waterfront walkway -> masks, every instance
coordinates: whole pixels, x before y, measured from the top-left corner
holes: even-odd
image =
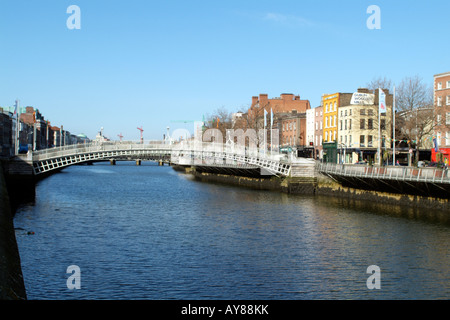
[[[317,170],[322,173],[332,177],[346,177],[366,179],[377,179],[414,182],[439,183],[450,184],[450,178],[448,174],[448,170],[440,168],[430,167],[419,168],[415,167],[389,166],[382,167],[362,165],[350,165],[326,163],[317,163]]]
[[[326,163],[317,163],[316,167],[316,171],[333,179],[344,185],[348,185],[355,188],[376,190],[386,192],[400,193],[445,198],[450,198],[450,178],[447,169],[430,167],[419,168],[415,167],[391,166],[377,167],[379,166],[355,165],[350,165]]]

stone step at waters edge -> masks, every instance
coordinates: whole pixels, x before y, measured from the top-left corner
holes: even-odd
[[[297,165],[293,164],[291,168],[291,174],[290,172],[291,177],[314,177],[316,176],[315,171],[315,167],[312,163],[312,165],[307,164],[309,165],[301,164],[303,165]]]
[[[33,175],[33,167],[32,161],[23,160],[19,158],[15,158],[11,160],[6,164],[5,172],[9,175]]]

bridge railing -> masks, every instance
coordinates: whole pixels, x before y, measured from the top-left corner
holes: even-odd
[[[175,156],[186,155],[186,154],[200,152],[205,155],[209,154],[222,153],[234,154],[247,157],[260,158],[267,160],[280,162],[287,161],[284,155],[281,155],[277,152],[272,152],[268,150],[264,151],[260,149],[249,149],[237,146],[229,146],[223,143],[197,142],[186,141],[181,143],[173,144],[165,144],[161,141],[153,141],[149,143],[144,143],[132,141],[116,141],[112,142],[93,142],[82,144],[70,145],[59,147],[40,150],[33,152],[33,160],[38,161],[44,159],[87,153],[106,151],[129,150],[141,150],[145,151],[154,150],[158,150],[165,151]]]
[[[105,151],[103,152],[122,150],[165,150],[170,151],[171,149],[170,145],[166,145],[162,143],[155,142],[144,144],[140,142],[128,142],[93,142],[81,144],[70,145],[34,151],[33,154],[33,160],[37,161],[41,160],[74,155],[79,154],[84,154]]]
[[[125,156],[141,156],[146,157],[151,156],[169,158],[171,162],[177,164],[193,165],[226,166],[250,167],[255,168],[260,167],[276,174],[289,175],[291,167],[291,163],[284,155],[259,148],[249,148],[236,145],[210,142],[194,141],[183,141],[179,143],[171,144],[166,144],[159,142],[146,143],[138,142],[93,142],[84,144],[72,145],[36,151],[32,155],[34,166],[37,171],[41,172],[93,159],[104,159],[115,158]]]
[[[33,160],[38,161],[62,157],[92,153],[119,151],[131,151],[154,152],[164,153],[174,158],[200,158],[204,159],[209,158],[224,158],[238,160],[236,157],[244,157],[245,160],[252,159],[255,161],[259,160],[270,161],[276,163],[287,163],[288,159],[284,155],[266,150],[252,148],[248,148],[220,143],[189,141],[173,144],[166,144],[159,142],[144,143],[131,141],[121,142],[94,142],[82,144],[64,146],[36,151],[33,152]]]
[[[363,165],[337,164],[330,163],[317,163],[317,170],[322,173],[332,175],[348,177],[383,179],[405,181],[412,181],[434,183],[450,183],[450,178],[447,169],[424,167],[425,168],[394,166],[387,166],[383,167]]]

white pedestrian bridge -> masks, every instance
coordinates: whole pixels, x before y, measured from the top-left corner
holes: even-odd
[[[288,160],[286,156],[278,153],[272,153],[267,150],[254,149],[250,150],[240,147],[218,143],[191,141],[185,141],[175,144],[168,144],[163,141],[156,141],[147,143],[118,141],[112,142],[92,142],[83,144],[71,145],[35,151],[32,154],[33,169],[35,176],[72,165],[91,162],[115,159],[141,159],[167,162],[173,164],[192,166],[202,166],[257,169],[262,169],[269,174],[284,176],[289,176],[293,162]],[[314,167],[314,161],[305,161],[307,165]]]

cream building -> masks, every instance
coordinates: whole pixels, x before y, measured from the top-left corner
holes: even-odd
[[[371,94],[368,89],[360,89],[354,94],[350,104],[338,107],[337,148],[339,163],[354,163],[365,160],[372,162],[377,163],[377,152],[379,144],[381,147],[381,154],[383,155],[391,153],[392,129],[392,105],[393,97],[388,90],[384,90],[386,97],[386,113],[382,113],[379,117],[379,107],[378,90]],[[379,134],[381,129],[381,137]]]

